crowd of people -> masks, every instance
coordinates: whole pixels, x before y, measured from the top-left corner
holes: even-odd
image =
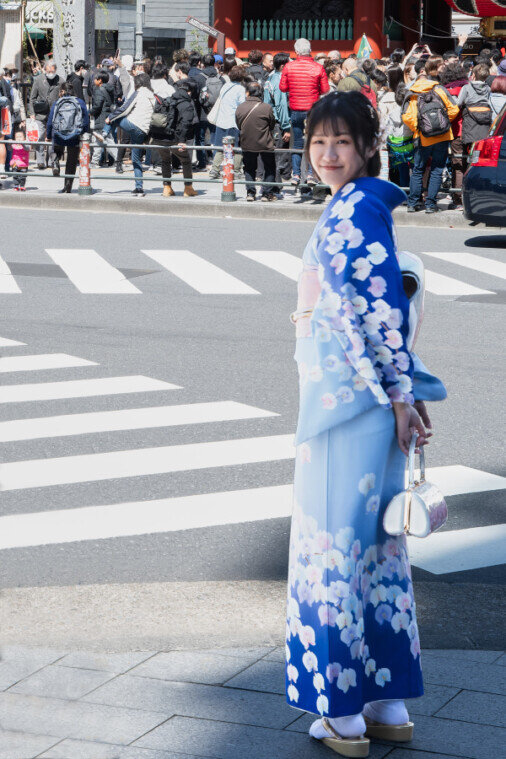
[[[220,179],[223,137],[232,137],[241,151],[234,155],[235,176],[246,180],[247,200],[255,201],[258,183],[262,202],[279,199],[287,185],[299,191],[302,199],[326,194],[304,153],[306,121],[311,108],[320,98],[360,90],[378,112],[380,123],[377,145],[381,156],[381,176],[408,190],[408,212],[438,210],[437,199],[444,177],[453,190],[451,208],[461,209],[461,187],[472,144],[488,135],[491,124],[506,102],[506,60],[500,50],[484,46],[477,57],[462,57],[460,47],[440,55],[432,53],[427,44],[417,44],[407,53],[399,48],[380,60],[360,59],[353,54],[343,59],[338,50],[312,57],[310,41],[300,38],[294,45],[295,56],[282,52],[273,55],[252,49],[244,62],[228,47],[224,56],[181,49],[175,51],[170,65],[160,57],[135,61],[129,54],[106,59],[93,68],[83,60],[76,61],[73,72],[63,79],[51,59],[35,72],[26,109],[17,87],[15,67],[6,67],[0,81],[0,106],[11,112],[12,133],[3,137],[15,140],[18,146],[0,142],[0,171],[15,171],[14,190],[23,190],[26,178],[19,175],[29,169],[29,152],[26,146],[26,125],[36,123],[39,141],[50,140],[52,146],[35,145],[35,163],[40,170],[50,167],[55,176],[60,176],[60,163],[66,150],[65,179],[61,192],[71,192],[81,135],[91,130],[94,144],[91,166],[95,170],[105,167],[123,173],[126,154],[129,149],[135,178],[134,196],[144,197],[143,173],[149,168],[163,177],[163,197],[173,197],[172,174],[182,171],[185,197],[194,197],[193,172],[208,172],[209,179]]]

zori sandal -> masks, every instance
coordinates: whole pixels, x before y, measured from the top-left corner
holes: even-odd
[[[352,759],[368,757],[370,747],[370,743],[369,739],[362,736],[355,738],[347,738],[340,736],[330,723],[327,718],[323,717],[322,724],[326,731],[335,737],[324,738],[320,739],[322,743],[341,755]]]
[[[364,719],[366,723],[366,730],[365,735],[371,738],[375,738],[387,741],[396,742],[407,742],[412,740],[413,736],[414,722],[409,722],[399,725],[391,725],[380,723],[370,719],[364,715]]]

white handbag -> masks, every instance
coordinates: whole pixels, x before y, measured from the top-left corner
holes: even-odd
[[[425,461],[423,447],[420,448],[420,481],[415,481],[414,476],[415,450],[418,433],[414,432],[411,440],[408,458],[408,488],[394,496],[386,508],[383,519],[383,528],[389,535],[396,536],[403,534],[424,538],[439,529],[446,523],[448,516],[447,504],[441,491],[434,485],[425,480]]]

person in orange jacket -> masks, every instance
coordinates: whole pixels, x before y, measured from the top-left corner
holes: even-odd
[[[421,210],[421,200],[423,176],[429,160],[431,161],[428,188],[425,204],[425,213],[434,213],[439,211],[436,200],[441,186],[443,172],[448,156],[448,147],[453,138],[451,123],[459,114],[459,108],[450,94],[438,81],[438,72],[444,64],[443,59],[438,56],[433,56],[425,63],[425,70],[413,84],[410,89],[410,97],[403,115],[403,121],[413,133],[415,143],[414,166],[411,177],[408,199],[408,213]]]

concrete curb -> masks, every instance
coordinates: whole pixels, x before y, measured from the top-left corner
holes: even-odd
[[[289,220],[306,222],[318,220],[325,207],[322,203],[314,204],[308,201],[286,205],[279,203],[274,204],[248,203],[244,201],[229,203],[179,199],[172,200],[132,198],[113,198],[100,195],[82,197],[76,194],[69,195],[35,194],[0,194],[0,208],[20,208],[30,210],[82,211],[96,213],[119,213],[176,216],[195,216],[211,218],[234,218],[285,221]],[[441,211],[435,217],[422,212],[408,216],[404,207],[394,212],[394,220],[397,225],[404,226],[454,228],[470,228],[471,224],[463,216],[461,212]]]

